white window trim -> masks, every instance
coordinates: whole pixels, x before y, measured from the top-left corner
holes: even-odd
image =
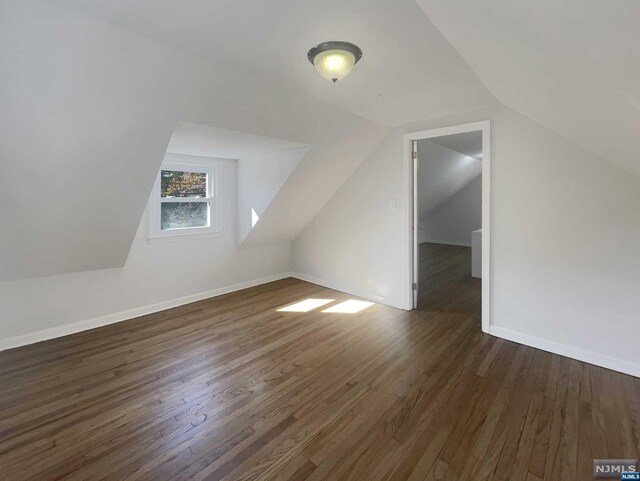
[[[222,234],[218,229],[219,210],[218,195],[218,182],[217,171],[215,163],[217,159],[175,154],[167,154],[164,159],[155,181],[150,201],[149,218],[149,232],[148,239],[150,243],[167,242],[171,241],[220,236]],[[209,211],[209,227],[197,227],[181,229],[161,230],[161,206],[162,202],[208,202],[210,206]],[[160,190],[162,170],[172,170],[207,173],[207,196],[200,198],[161,198]]]

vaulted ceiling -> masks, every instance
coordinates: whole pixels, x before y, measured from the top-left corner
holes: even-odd
[[[430,117],[438,117],[487,105],[493,98],[464,61],[412,0],[324,0],[320,1],[282,0],[191,0],[169,1],[147,0],[51,0],[56,3],[105,20],[175,47],[206,56],[214,61],[268,75],[281,82],[298,86],[314,96],[382,125],[394,126]],[[347,79],[334,85],[319,77],[305,56],[312,46],[328,40],[344,40],[356,43],[363,51],[363,59]]]
[[[617,0],[613,3],[596,0],[542,0],[535,2],[514,2],[510,0],[327,0],[320,2],[293,0],[262,1],[254,0],[184,0],[180,2],[149,0],[50,0],[171,45],[231,65],[238,65],[299,87],[321,99],[380,124],[392,126],[485,106],[497,98],[500,102],[632,172],[640,174],[637,138],[640,127],[640,3],[635,0]],[[349,40],[361,46],[365,56],[348,79],[333,86],[318,76],[304,57],[309,47],[329,39]]]
[[[505,105],[572,140],[602,157],[640,176],[639,136],[640,132],[640,3],[636,0],[541,0],[530,2],[506,0],[416,0],[434,24],[447,38],[496,98]]]

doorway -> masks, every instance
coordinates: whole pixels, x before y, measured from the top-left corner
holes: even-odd
[[[410,298],[408,303],[411,309],[455,310],[481,313],[483,331],[488,332],[490,321],[490,151],[489,120],[474,123],[405,134],[405,150],[409,156],[408,169],[410,198],[409,241]]]

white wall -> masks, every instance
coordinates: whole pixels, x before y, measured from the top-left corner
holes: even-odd
[[[290,243],[285,243],[239,250],[236,246],[236,202],[237,162],[233,160],[216,161],[219,193],[219,226],[222,234],[218,237],[172,241],[154,244],[148,242],[148,205],[141,221],[125,267],[120,269],[111,269],[51,276],[0,283],[0,305],[2,309],[2,321],[0,325],[0,348],[22,341],[10,338],[53,328],[55,334],[66,333],[70,323],[107,316],[107,320],[118,318],[118,313],[133,309],[137,315],[140,308],[230,286],[287,272],[290,268]],[[24,340],[38,339],[28,335]]]
[[[419,242],[430,242],[471,246],[471,233],[482,227],[482,176],[478,175],[460,190],[456,192],[436,208],[420,216],[419,231]]]
[[[240,159],[238,163],[239,173],[238,194],[238,234],[240,244],[244,240],[257,223],[298,164],[307,151],[309,147],[300,147],[282,151],[258,155]]]
[[[293,248],[294,269],[310,278],[395,306],[404,306],[407,273],[405,255],[402,133],[486,119],[491,119],[492,271],[492,316],[490,327],[491,333],[640,376],[640,354],[634,334],[640,324],[640,258],[637,251],[640,234],[640,180],[617,166],[601,159],[509,109],[503,108],[478,112],[405,126],[391,132],[295,241]],[[386,204],[393,198],[399,209],[390,213]],[[375,286],[367,284],[367,271],[375,273]]]
[[[305,228],[293,243],[294,270],[316,283],[327,284],[349,293],[359,295],[400,308],[404,307],[404,292],[402,284],[405,270],[401,255],[404,237],[402,218],[403,201],[402,196],[403,181],[401,160],[402,136],[400,129],[393,129],[320,212]],[[390,211],[388,205],[389,200],[396,200],[396,211]],[[371,271],[374,275],[374,285],[368,284],[367,275]]]
[[[418,145],[418,211],[419,221],[418,242],[434,242],[471,245],[471,232],[482,227],[482,162],[428,140],[419,140]]]

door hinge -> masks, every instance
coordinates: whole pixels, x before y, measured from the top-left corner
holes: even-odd
[[[414,161],[418,159],[418,156],[416,151],[413,151],[412,154],[412,158]]]
[[[412,283],[412,288],[413,290],[417,290],[417,283],[413,282],[415,283]]]

